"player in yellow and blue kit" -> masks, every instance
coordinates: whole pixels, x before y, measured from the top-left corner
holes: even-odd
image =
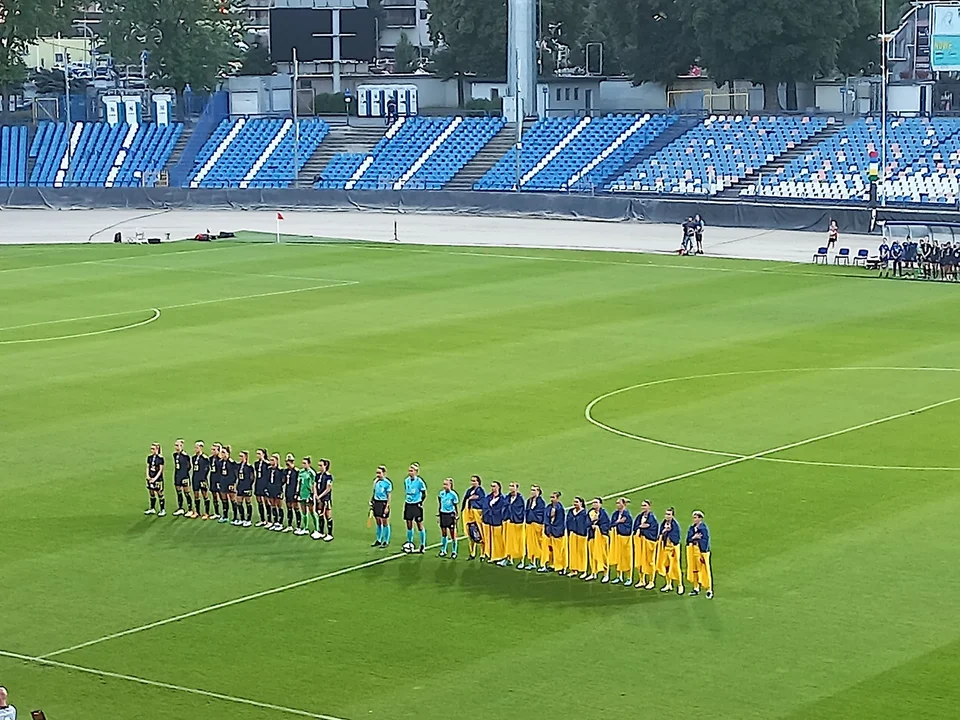
[[[544,546],[541,565],[538,571],[542,573],[555,571],[560,575],[566,574],[567,558],[566,531],[566,510],[560,502],[561,493],[555,490],[550,497],[550,503],[545,507],[544,518]]]
[[[602,582],[606,583],[609,579],[608,572],[609,535],[611,527],[609,514],[602,506],[602,499],[598,497],[593,499],[591,510],[589,511],[590,525],[588,536],[589,564],[589,573],[585,580],[590,581],[597,579],[598,575],[603,574]]]
[[[443,482],[443,487],[438,496],[438,515],[441,534],[441,548],[438,557],[447,557],[449,547],[451,547],[450,557],[456,560],[458,547],[457,531],[456,533],[459,498],[454,489],[454,482],[452,478],[446,478]]]
[[[477,550],[479,545],[481,554],[483,553],[482,544],[479,540],[482,535],[481,527],[482,519],[482,505],[486,494],[479,475],[471,475],[471,486],[465,493],[461,505],[464,534],[468,537],[469,547],[468,560],[473,560],[476,556]]]
[[[483,540],[485,556],[480,557],[494,563],[504,564],[506,550],[503,524],[504,512],[506,505],[499,482],[493,481],[490,487],[490,493],[483,499],[481,514],[483,533]]]
[[[568,546],[567,551],[567,574],[571,577],[578,577],[585,580],[588,576],[587,568],[588,556],[587,541],[591,523],[588,513],[585,509],[585,501],[579,497],[575,497],[573,506],[567,513],[566,525]]]
[[[709,529],[703,521],[703,513],[696,509],[692,515],[692,525],[688,528],[686,537],[687,555],[687,579],[693,586],[690,595],[695,596],[699,594],[701,587],[705,590],[707,599],[712,599],[713,595],[712,584],[712,574],[710,562],[711,550]]]
[[[609,567],[616,569],[616,576],[611,580],[611,584],[618,584],[622,582],[628,588],[632,583],[632,571],[633,567],[632,544],[633,519],[627,507],[630,499],[622,497],[617,500],[616,509],[611,517],[610,551],[608,557]],[[609,578],[609,572],[604,582]]]
[[[669,507],[665,512],[664,519],[659,526],[659,538],[657,550],[657,573],[663,576],[667,582],[660,592],[669,592],[673,590],[673,581],[677,582],[677,595],[683,595],[684,591],[682,583],[680,534],[680,527],[674,516],[674,507]]]
[[[641,504],[641,511],[634,520],[633,531],[633,544],[634,566],[637,571],[636,588],[654,589],[656,573],[656,557],[657,543],[659,539],[659,523],[651,508],[650,500],[643,500]]]
[[[513,481],[509,486],[509,491],[505,499],[506,505],[504,509],[504,528],[506,556],[501,565],[507,565],[516,562],[518,569],[523,569],[524,545],[525,498],[519,493],[519,484]]]
[[[544,550],[546,543],[544,536],[544,529],[546,504],[542,497],[542,491],[539,485],[532,485],[531,494],[525,505],[525,563],[518,564],[519,569],[533,570],[537,568],[538,562],[542,568],[546,563]]]
[[[408,543],[412,546],[414,534],[413,528],[415,522],[419,532],[420,543],[418,552],[423,555],[426,545],[426,533],[423,522],[424,516],[424,510],[423,506],[427,493],[427,486],[419,474],[419,463],[414,463],[409,466],[408,475],[404,480],[405,494],[404,517],[407,528],[406,538]]]
[[[392,483],[386,474],[386,467],[382,465],[377,468],[374,481],[371,502],[371,510],[376,523],[376,539],[371,547],[385,548],[389,545],[391,533],[389,521],[390,509],[390,503],[392,492]]]

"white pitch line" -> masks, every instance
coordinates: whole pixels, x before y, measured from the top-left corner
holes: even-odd
[[[209,698],[262,708],[299,716],[313,718],[317,720],[345,720],[342,718],[258,701],[164,682],[151,680],[137,676],[101,670],[18,653],[0,650],[0,656],[25,662],[37,663],[44,666],[53,667],[113,679],[122,680],[152,687],[182,692]]]
[[[152,264],[147,265],[132,266],[128,269],[143,270],[165,270],[177,272],[193,272],[205,274],[213,274],[238,277],[247,277],[292,280],[299,280],[317,282],[344,282],[343,280],[330,278],[310,277],[251,272],[235,272],[196,267],[170,266]],[[141,259],[145,256],[132,256],[124,259]],[[110,262],[112,266],[113,261],[94,261],[104,263]],[[125,269],[124,266],[118,266]]]
[[[108,641],[155,628],[246,602],[344,575],[359,570],[378,565],[406,556],[404,553],[397,553],[359,564],[306,579],[212,605],[196,610],[108,635],[89,641],[38,656],[42,660],[102,643]]]
[[[673,443],[627,432],[602,422],[593,417],[592,411],[596,405],[606,399],[629,391],[682,381],[737,376],[781,373],[851,371],[879,371],[960,372],[960,368],[916,367],[857,367],[849,366],[829,368],[791,368],[733,371],[666,378],[637,384],[611,391],[597,397],[586,406],[584,413],[586,420],[595,426],[618,436],[666,448],[695,453],[722,457],[748,459],[747,455]],[[777,463],[841,468],[908,471],[952,472],[960,470],[958,467],[941,467],[895,466],[808,461],[784,458],[759,457],[753,459]],[[922,412],[940,404],[908,412]],[[948,404],[956,400],[948,400],[941,404]]]
[[[148,320],[116,328],[77,334],[43,338],[5,341],[0,341],[0,345],[35,343],[100,335],[130,329],[151,323],[159,318],[161,309],[166,310],[197,306],[239,300],[277,296],[330,288],[343,287],[359,284],[359,281],[333,281],[329,284],[247,295],[213,299],[165,306],[161,308],[147,308],[125,311],[57,320],[40,322],[0,328],[0,332],[10,330],[47,325],[81,321],[151,311],[156,314]]]
[[[252,594],[115,633],[38,656],[45,659],[88,647],[197,616],[245,602],[304,586],[404,557],[403,552],[311,578]],[[959,401],[958,397],[953,399],[939,402],[914,410],[870,421],[851,427],[780,446],[749,455],[740,456],[718,463],[603,496],[605,500],[659,486],[744,462],[852,432]]]
[[[150,318],[134,323],[112,328],[73,334],[48,337],[0,341],[0,346],[20,344],[31,344],[55,341],[88,337],[103,335],[128,330],[147,325],[159,319],[161,315],[160,309],[154,308],[149,308],[154,313]]]
[[[0,273],[14,272],[49,269],[82,265],[91,265],[115,262],[133,258],[154,257],[142,254],[140,255],[124,255],[119,257],[96,260],[88,260],[46,265],[34,265],[12,268],[0,269]],[[253,247],[253,245],[233,244],[229,245],[216,245],[207,247],[167,252],[156,254],[162,256],[171,256],[218,250],[222,251],[242,247]]]

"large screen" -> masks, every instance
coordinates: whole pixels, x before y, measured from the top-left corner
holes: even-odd
[[[294,47],[301,62],[330,61],[333,57],[333,11],[326,9],[321,10],[307,9],[275,9],[270,11],[270,36],[271,58],[273,62],[291,62]],[[374,14],[368,7],[341,10],[341,59],[370,62],[375,58],[377,43]]]
[[[960,71],[960,6],[933,6],[933,23],[931,45],[931,66],[934,71]]]

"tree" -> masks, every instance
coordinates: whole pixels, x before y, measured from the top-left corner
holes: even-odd
[[[418,50],[413,45],[410,41],[406,33],[402,32],[399,40],[395,48],[394,63],[394,73],[411,73],[416,69],[419,56]]]
[[[0,5],[0,87],[8,87],[22,82],[27,77],[27,68],[22,57],[27,52],[29,44],[39,36],[48,36],[68,29],[73,10],[73,3],[62,0],[1,0]]]
[[[689,0],[592,0],[588,10],[584,41],[603,42],[605,70],[621,71],[631,76],[635,84],[650,81],[661,82],[669,86],[680,75],[688,73],[699,54],[692,32],[681,10],[681,6]]]
[[[718,84],[739,79],[747,79],[764,86],[764,108],[771,112],[779,109],[778,84],[832,75],[837,71],[841,42],[849,36],[858,23],[857,0],[696,0],[684,0],[684,19],[689,23],[700,51],[701,60],[711,78]]]
[[[266,45],[258,37],[248,48],[242,57],[242,63],[238,73],[240,75],[255,76],[270,75],[275,72],[275,68],[270,58],[269,51]]]
[[[431,40],[440,51],[436,60],[439,71],[451,77],[467,73],[497,78],[506,77],[506,54],[507,20],[506,0],[430,0],[430,14],[429,26]]]
[[[139,64],[142,51],[149,52],[148,68],[153,86],[172,87],[181,92],[188,83],[195,89],[212,90],[228,69],[237,67],[240,55],[238,47],[243,38],[242,14],[235,0],[101,0],[103,15],[101,30],[107,50],[120,63]]]

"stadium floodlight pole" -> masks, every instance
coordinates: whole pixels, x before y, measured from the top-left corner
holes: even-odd
[[[515,188],[516,192],[521,192],[521,162],[522,140],[522,126],[523,116],[521,100],[521,74],[519,53],[517,53],[516,73],[517,71],[515,94],[515,118],[517,126],[516,134],[515,157]]]
[[[879,190],[881,207],[886,205],[887,144],[887,52],[889,39],[886,30],[886,0],[881,0],[880,20],[881,74],[881,166],[879,176]]]
[[[69,66],[69,54],[65,49],[64,54],[65,103],[66,107],[67,143],[66,153],[67,159],[67,166],[65,174],[65,183],[68,187],[71,175],[72,157],[72,136],[73,132],[72,123],[71,98],[70,89]]]
[[[300,140],[298,108],[299,65],[297,55],[297,50],[294,46],[293,51],[293,81],[292,104],[294,130],[295,134],[294,139],[294,187],[299,188],[299,170]]]

